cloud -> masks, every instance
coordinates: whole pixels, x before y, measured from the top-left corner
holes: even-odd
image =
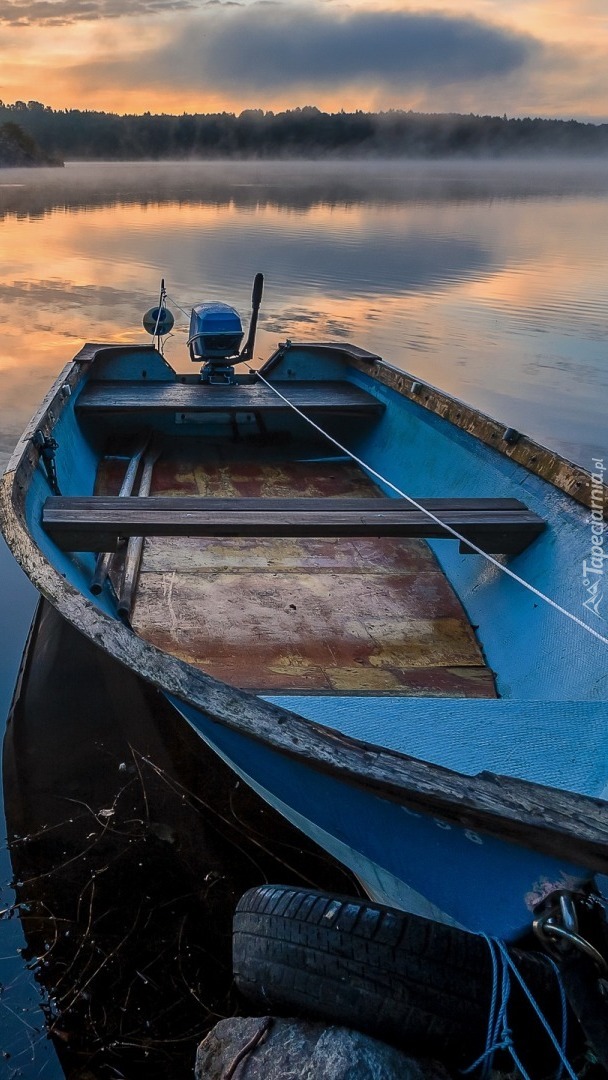
[[[434,84],[499,76],[524,65],[534,47],[533,39],[470,17],[405,11],[350,12],[328,9],[317,11],[300,7],[256,6],[242,10],[214,23],[199,41],[200,59],[208,76],[215,80],[261,88],[313,81],[329,85],[349,81],[365,81],[376,79],[404,84],[426,82]]]
[[[329,89],[349,85],[387,86],[399,90],[413,86],[440,86],[505,77],[525,66],[543,48],[537,38],[471,17],[412,11],[346,9],[330,6],[308,7],[263,1],[245,6],[224,6],[226,10],[205,12],[178,24],[173,38],[165,32],[162,46],[125,59],[107,60],[97,72],[103,77],[123,80],[128,85],[158,85],[272,92],[300,86]],[[167,0],[138,0],[142,4]]]
[[[0,0],[0,24],[19,26],[64,25],[77,22],[85,22],[119,18],[129,16],[152,16],[165,12],[176,12],[204,8],[217,8],[238,6],[238,0],[128,0],[128,5],[122,0]]]

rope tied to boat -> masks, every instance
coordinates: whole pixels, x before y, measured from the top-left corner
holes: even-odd
[[[182,305],[179,304],[174,298],[170,296],[166,292],[166,299],[181,311],[189,320],[191,313],[192,308],[187,309]]]
[[[248,371],[259,379],[299,416],[368,473],[429,518],[477,554],[481,555],[486,561],[562,615],[584,630],[605,645],[608,645],[608,637],[604,636],[557,602],[517,574],[493,556],[465,537],[457,530],[385,477],[342,444],[302,411],[257,370],[247,363]]]
[[[461,1075],[466,1076],[480,1069],[481,1080],[489,1080],[496,1052],[503,1050],[509,1053],[523,1080],[531,1079],[518,1054],[508,1022],[508,1008],[512,985],[512,975],[514,975],[532,1008],[548,1036],[558,1056],[559,1063],[555,1080],[561,1080],[565,1072],[572,1080],[577,1080],[577,1075],[566,1055],[568,1031],[566,994],[559,970],[551,958],[547,958],[555,974],[560,995],[561,1013],[561,1038],[560,1043],[510,955],[503,941],[481,934],[489,948],[492,964],[492,988],[485,1048],[481,1055],[468,1067],[460,1070]]]

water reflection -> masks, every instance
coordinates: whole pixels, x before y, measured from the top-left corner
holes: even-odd
[[[608,316],[606,284],[608,256],[608,166],[600,164],[392,163],[207,163],[69,166],[65,169],[0,172],[0,227],[8,255],[0,271],[0,321],[2,325],[0,454],[4,460],[46,385],[85,340],[129,340],[141,338],[141,313],[155,301],[160,277],[165,275],[172,299],[185,308],[202,299],[224,299],[247,311],[253,274],[261,268],[268,279],[257,349],[266,356],[281,338],[343,338],[383,354],[387,360],[450,391],[586,464],[606,446],[602,402],[608,386],[603,344]],[[179,325],[167,345],[167,357],[180,371],[189,369],[185,346],[187,317],[176,308]]]
[[[91,645],[44,603],[40,610],[20,693],[8,726],[4,748],[4,792],[16,905],[27,944],[22,954],[44,991],[43,1008],[51,1040],[67,1077],[183,1077],[191,1070],[197,1041],[219,1018],[235,1011],[231,971],[231,917],[238,898],[247,887],[267,881],[320,882],[337,891],[357,891],[351,879],[268,808],[208,751],[158,694]],[[35,1061],[41,1035],[26,1040],[17,1026],[9,1042],[13,1070]],[[22,1019],[33,1029],[32,1019],[20,1000]]]
[[[15,894],[11,886],[12,871],[5,839],[7,832],[0,798],[0,960],[0,1075],[9,1078],[26,1075],[28,1065],[32,1065],[34,1075],[44,1067],[46,1080],[53,1080],[60,1075],[53,1050],[46,1038],[44,1019],[39,1007],[39,995],[25,966],[22,954],[25,942],[20,922],[14,911]],[[8,710],[30,624],[35,610],[37,595],[30,583],[14,562],[4,542],[0,538],[0,579],[2,588],[0,610],[0,718],[4,718]]]

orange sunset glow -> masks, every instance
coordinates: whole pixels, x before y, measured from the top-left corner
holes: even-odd
[[[391,108],[576,118],[601,122],[608,118],[608,10],[603,0],[470,0],[465,6],[458,0],[376,0],[316,0],[306,5],[296,0],[238,0],[133,0],[128,5],[109,0],[5,0],[0,6],[0,98],[6,102],[38,100],[55,108],[82,108],[123,113],[240,111],[250,107],[278,110],[312,103],[328,111]]]

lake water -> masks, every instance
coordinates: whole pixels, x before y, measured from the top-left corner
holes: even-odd
[[[256,353],[264,357],[283,339],[349,340],[384,356],[386,360],[452,393],[587,467],[608,452],[606,409],[608,401],[608,165],[587,163],[366,163],[68,165],[64,170],[0,171],[0,463],[4,466],[17,437],[56,374],[85,341],[142,340],[141,314],[156,302],[160,278],[164,276],[176,316],[176,329],[166,344],[166,357],[180,370],[189,370],[186,346],[188,305],[204,300],[225,300],[247,315],[253,276],[261,269],[267,278]],[[37,983],[18,951],[23,945],[19,920],[4,918],[0,966],[0,1052],[11,1053],[5,1064],[14,1076],[64,1076],[42,1029]],[[0,716],[5,716],[35,597],[3,546],[0,551]],[[11,908],[11,869],[5,844],[0,855],[1,908]]]

